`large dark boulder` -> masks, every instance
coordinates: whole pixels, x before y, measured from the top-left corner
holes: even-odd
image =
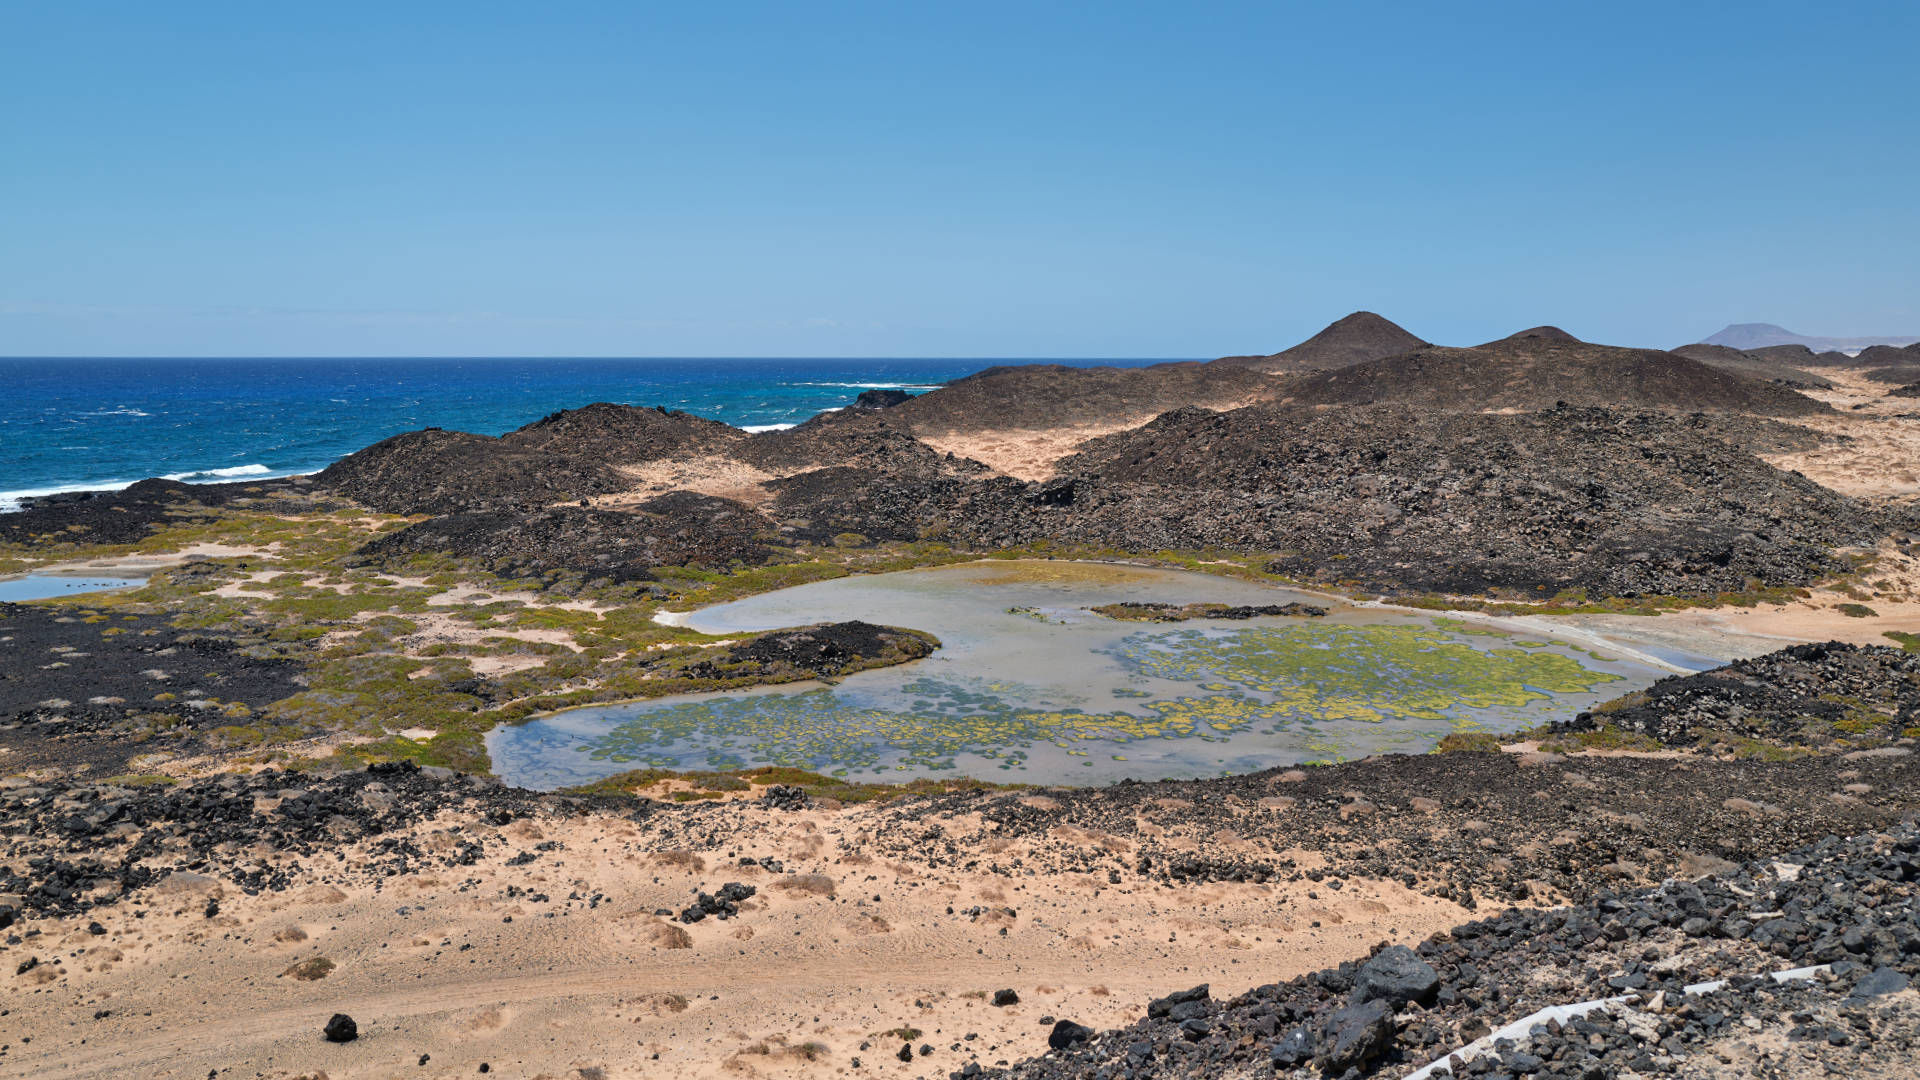
[[[1413,950],[1403,945],[1394,945],[1382,950],[1362,965],[1357,973],[1351,999],[1355,1004],[1381,1000],[1397,1009],[1414,1002],[1425,1004],[1433,1000],[1439,989],[1440,979],[1435,968],[1421,959]]]
[[[1055,1050],[1066,1049],[1089,1040],[1096,1034],[1094,1030],[1070,1020],[1063,1019],[1057,1021],[1051,1031],[1048,1040],[1049,1048]]]
[[[1394,1039],[1393,1010],[1385,1001],[1374,1000],[1345,1007],[1330,1014],[1323,1023],[1316,1044],[1315,1062],[1326,1073],[1337,1076],[1349,1068],[1362,1065],[1388,1050]]]

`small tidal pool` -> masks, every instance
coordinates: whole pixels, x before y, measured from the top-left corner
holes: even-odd
[[[1187,572],[1105,564],[1044,561],[990,561],[808,584],[694,612],[686,624],[706,633],[742,633],[852,618],[928,631],[944,643],[930,659],[838,680],[579,708],[493,731],[487,741],[496,773],[509,783],[541,790],[579,784],[636,768],[709,769],[779,764],[873,781],[952,776],[1038,783],[1099,784],[1126,778],[1185,778],[1245,772],[1282,764],[1352,758],[1382,751],[1424,752],[1451,731],[1515,731],[1645,686],[1670,672],[1545,636],[1511,633],[1460,620],[1349,606],[1242,581]],[[1109,619],[1089,609],[1118,602],[1281,604],[1296,600],[1328,607],[1328,616],[1151,623]]]

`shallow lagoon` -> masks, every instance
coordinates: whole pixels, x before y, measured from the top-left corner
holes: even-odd
[[[27,574],[8,578],[0,578],[0,602],[21,602],[67,596],[107,590],[136,587],[145,583],[146,578],[102,577],[59,574]]]
[[[1358,608],[1252,583],[1202,574],[1106,564],[1044,561],[991,561],[808,584],[694,612],[684,622],[706,633],[734,633],[854,618],[930,631],[944,644],[930,659],[837,680],[572,709],[489,734],[494,771],[513,784],[542,789],[582,783],[634,768],[709,769],[779,764],[868,779],[961,776],[1043,783],[1102,783],[1124,778],[1196,777],[1392,750],[1420,752],[1455,730],[1514,731],[1647,685],[1668,672],[1620,656],[1598,655],[1557,640],[1405,612]],[[1274,604],[1293,600],[1329,606],[1327,617],[1144,623],[1108,619],[1087,609],[1121,601]]]

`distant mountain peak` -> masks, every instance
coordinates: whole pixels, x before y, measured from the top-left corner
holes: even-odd
[[[1774,324],[1764,323],[1744,323],[1731,325],[1703,340],[1700,344],[1721,345],[1745,351],[1779,345],[1802,345],[1816,352],[1835,351],[1855,352],[1875,345],[1904,346],[1920,341],[1920,335],[1847,338],[1803,335]]]

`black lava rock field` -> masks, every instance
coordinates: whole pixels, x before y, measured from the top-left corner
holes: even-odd
[[[1778,585],[1807,584],[1845,568],[1833,548],[1874,543],[1889,528],[1879,513],[1732,446],[1710,418],[1567,408],[1532,414],[1437,413],[1400,406],[1356,406],[1333,411],[1257,405],[1225,413],[1181,409],[1140,428],[1093,441],[1057,465],[1058,478],[1042,483],[899,474],[848,468],[811,472],[773,483],[775,515],[876,538],[936,538],[984,549],[1050,540],[1133,550],[1206,549],[1277,552],[1270,569],[1304,581],[1334,581],[1388,593],[1505,591],[1536,597],[1578,588],[1593,597],[1740,591],[1757,581]]]
[[[447,556],[469,560],[504,578],[535,580],[569,572],[591,583],[624,583],[653,580],[652,570],[662,566],[718,568],[763,562],[771,550],[758,538],[774,528],[774,523],[738,502],[687,492],[675,492],[645,502],[629,512],[564,505],[534,510],[503,509],[468,512],[431,518],[369,542],[359,550],[361,563],[402,571],[413,556]]]

